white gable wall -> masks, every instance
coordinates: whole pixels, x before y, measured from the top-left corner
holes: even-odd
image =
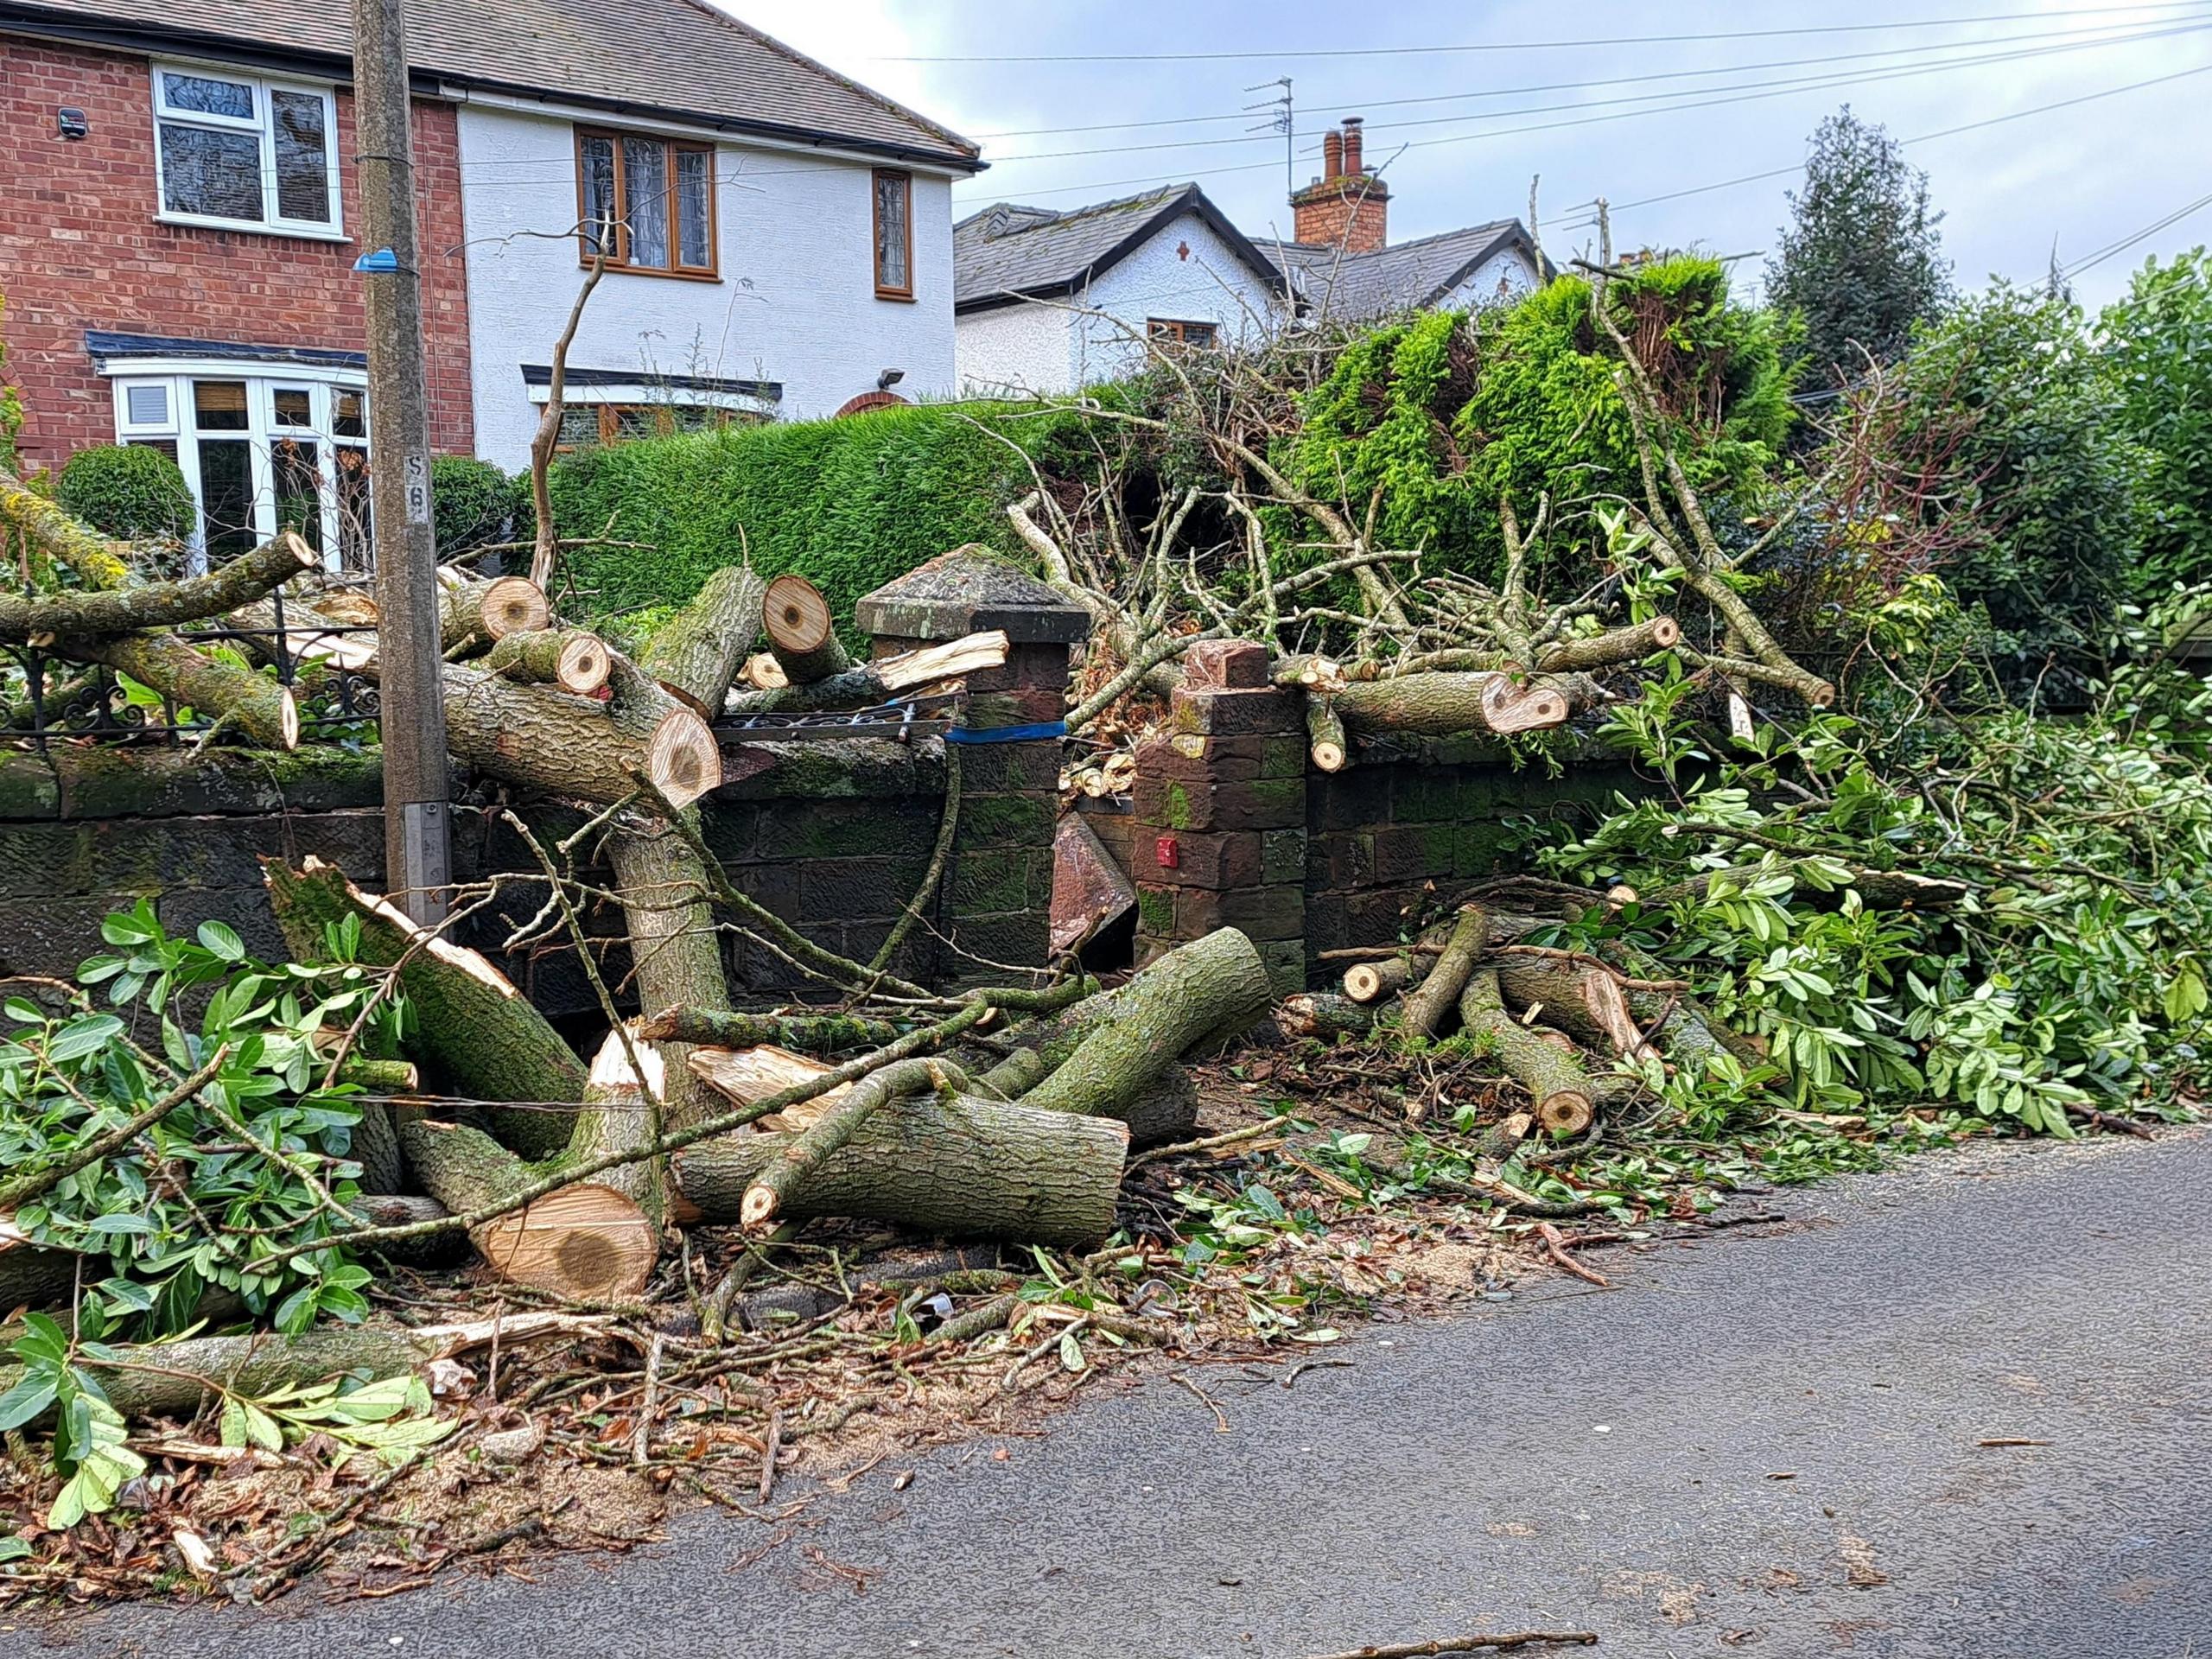
[[[1495,254],[1438,300],[1436,309],[1468,309],[1511,302],[1538,287],[1537,273],[1527,257],[1518,249],[1509,249]]]
[[[1096,278],[1083,298],[1085,308],[1102,315],[1078,318],[1075,327],[1073,372],[1077,385],[1109,381],[1141,365],[1145,354],[1142,342],[1148,319],[1212,322],[1224,344],[1252,343],[1274,324],[1277,303],[1271,288],[1196,213],[1187,213],[1161,226],[1138,249]]]
[[[647,384],[678,375],[782,383],[781,420],[825,416],[854,396],[874,390],[882,370],[904,370],[898,394],[914,398],[954,391],[950,178],[915,170],[912,188],[914,302],[880,301],[874,296],[870,165],[866,162],[721,141],[716,160],[719,281],[706,282],[609,271],[592,296],[569,357],[569,366],[623,372]],[[459,109],[477,454],[510,470],[524,467],[538,412],[529,400],[520,365],[546,364],[583,275],[575,239],[563,234],[578,216],[574,125],[569,119],[475,99]]]
[[[1078,335],[1069,304],[1024,302],[959,315],[956,322],[956,353],[961,393],[964,396],[996,397],[1063,394],[1075,386],[1074,349]]]

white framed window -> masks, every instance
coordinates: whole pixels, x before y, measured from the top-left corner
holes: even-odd
[[[369,454],[365,373],[357,370],[213,361],[187,365],[111,365],[118,442],[154,444],[176,461],[199,509],[191,564],[195,570],[225,563],[286,528],[303,536],[331,569],[365,569],[370,566]]]
[[[336,238],[342,234],[334,94],[328,86],[265,79],[213,67],[156,62],[152,67],[159,218],[171,222]]]

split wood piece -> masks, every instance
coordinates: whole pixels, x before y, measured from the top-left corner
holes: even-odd
[[[764,606],[764,624],[771,652],[783,671],[788,684],[809,685],[848,671],[852,663],[836,636],[835,619],[828,601],[818,588],[803,575],[794,572],[779,575],[768,584]]]
[[[496,779],[598,804],[619,804],[638,794],[632,772],[644,771],[679,809],[719,785],[722,777],[719,747],[707,722],[617,655],[611,659],[614,698],[603,703],[537,686],[515,684],[467,664],[448,663],[442,668],[448,747],[454,759]]]
[[[607,683],[612,658],[606,644],[594,634],[582,629],[547,629],[509,633],[501,638],[484,657],[481,665],[486,671],[519,683],[549,684],[576,695],[590,695]]]
[[[1595,1119],[1595,1104],[1588,1077],[1578,1057],[1515,1020],[1506,1010],[1497,970],[1484,967],[1468,976],[1459,1006],[1463,1026],[1470,1033],[1488,1039],[1502,1067],[1531,1095],[1536,1123],[1553,1135],[1565,1136],[1583,1134]]]
[[[1302,690],[1316,696],[1329,696],[1343,690],[1350,683],[1346,670],[1336,660],[1324,655],[1306,653],[1277,658],[1270,667],[1272,683],[1283,688]]]
[[[586,1080],[584,1067],[557,1033],[500,971],[481,955],[422,929],[396,906],[357,887],[338,869],[310,855],[297,870],[279,859],[264,861],[272,911],[295,958],[308,963],[326,960],[325,929],[353,916],[360,922],[359,960],[367,966],[399,968],[399,979],[413,1010],[406,1044],[417,1058],[431,1064],[456,1090],[482,1101],[537,1103],[536,1109],[492,1109],[493,1126],[504,1141],[525,1157],[544,1157],[567,1146],[569,1118],[554,1103],[580,1102]]]
[[[1111,1233],[1129,1131],[1120,1122],[959,1096],[895,1098],[880,1109],[787,1199],[783,1216],[791,1222],[837,1216],[881,1222],[944,1236],[981,1236],[1076,1249],[1093,1249]],[[674,1159],[675,1179],[683,1196],[709,1223],[736,1221],[747,1190],[783,1150],[787,1135],[758,1135],[708,1140],[680,1151]]]
[[[638,1028],[640,1036],[655,1042],[677,1042],[737,1049],[767,1044],[816,1054],[887,1045],[902,1034],[898,1027],[887,1021],[849,1014],[782,1015],[735,1013],[715,1009],[671,1007],[644,1020]]]
[[[770,1043],[734,1049],[715,1046],[693,1047],[687,1059],[690,1070],[715,1090],[740,1105],[749,1105],[790,1088],[814,1081],[836,1069],[823,1062]],[[804,1129],[847,1098],[852,1085],[847,1083],[758,1122],[760,1127],[772,1130]]]
[[[943,1059],[917,1058],[887,1065],[845,1089],[842,1098],[799,1133],[785,1137],[776,1154],[757,1173],[741,1199],[740,1224],[756,1233],[774,1224],[790,1198],[801,1192],[827,1159],[849,1143],[870,1116],[893,1100],[903,1096],[954,1090],[966,1079]]]
[[[552,613],[544,592],[528,579],[516,575],[483,580],[443,566],[438,574],[442,589],[441,610],[441,646],[449,653],[474,641],[474,651],[483,652],[510,634],[545,631]]]
[[[1287,1037],[1331,1042],[1342,1036],[1363,1036],[1374,1029],[1382,1010],[1373,1004],[1326,993],[1300,993],[1285,999],[1276,1010],[1276,1023]]]
[[[703,1011],[727,1009],[730,996],[704,862],[690,842],[666,825],[648,830],[620,830],[609,838],[607,851],[623,903],[637,997],[644,1007],[680,1006]],[[690,1044],[666,1040],[658,1046],[666,1083],[667,1127],[681,1128],[712,1114],[714,1096],[689,1066]]]
[[[105,664],[176,703],[242,732],[264,746],[289,752],[299,745],[299,715],[292,690],[257,671],[209,655],[174,634],[153,631],[56,639],[52,647],[53,654]]]
[[[403,1375],[416,1367],[497,1341],[504,1348],[604,1330],[604,1319],[559,1313],[510,1311],[499,1319],[403,1330],[383,1326],[324,1326],[288,1338],[267,1332],[190,1338],[139,1348],[120,1347],[112,1361],[80,1357],[77,1363],[96,1374],[111,1403],[127,1419],[192,1418],[219,1391],[254,1399],[346,1374],[373,1379]],[[0,1366],[0,1393],[21,1379],[22,1369]]]
[[[127,588],[137,578],[129,561],[130,547],[101,536],[43,495],[27,487],[15,474],[0,467],[0,522],[20,531],[32,545],[71,571],[88,588],[101,590]]]
[[[79,636],[165,628],[219,616],[259,599],[319,562],[316,553],[298,536],[287,531],[230,563],[197,576],[170,582],[145,583],[117,589],[45,593],[29,596],[0,595],[0,635],[41,648],[61,636]]]
[[[761,652],[748,658],[735,680],[746,690],[766,690],[784,688],[789,683],[780,665],[771,652]]]
[[[257,660],[272,663],[276,660],[274,646],[280,639],[285,656],[302,669],[320,667],[356,672],[372,666],[377,659],[377,636],[332,631],[336,622],[315,605],[289,601],[281,614],[273,601],[260,600],[238,607],[230,613],[229,620],[233,626],[270,638],[251,637],[237,642]]]
[[[1580,676],[1522,677],[1503,672],[1479,673],[1422,673],[1350,685],[1332,700],[1335,712],[1349,731],[1437,735],[1485,732],[1499,735],[1561,727],[1582,709],[1604,700],[1603,690]]]
[[[1250,939],[1236,928],[1224,928],[1166,954],[1114,993],[1111,1018],[1084,1038],[1042,1084],[1022,1097],[1021,1103],[1038,1109],[1118,1116],[1123,1103],[1139,1097],[1188,1051],[1215,1029],[1237,1023],[1247,1027],[1264,1013],[1272,997],[1266,970]]]
[[[1640,1026],[1630,1008],[1624,989],[1616,976],[1599,967],[1509,954],[1500,957],[1496,964],[1502,990],[1510,1007],[1525,1014],[1532,1011],[1574,1041],[1621,1058],[1639,1059],[1658,1058],[1658,1051],[1643,1039]]]
[[[1306,715],[1310,757],[1315,768],[1331,774],[1343,770],[1350,760],[1350,751],[1344,723],[1335,709],[1333,698],[1314,696],[1307,697]]]
[[[619,1301],[635,1297],[649,1281],[658,1257],[658,1232],[634,1200],[601,1181],[569,1185],[469,1230],[469,1236],[494,1274],[576,1301]],[[455,1214],[471,1211],[512,1198],[543,1173],[480,1131],[461,1125],[422,1120],[401,1124],[399,1139],[410,1166],[424,1189]]]
[[[639,667],[691,701],[702,712],[718,712],[729,687],[760,633],[764,585],[748,564],[722,567],[710,574],[694,600],[658,627],[639,658]]]
[[[992,630],[853,665],[843,672],[810,684],[733,694],[726,703],[729,713],[804,712],[815,709],[866,706],[882,702],[901,692],[918,690],[1005,664],[1011,645],[1004,631]]]
[[[1449,1012],[1459,1003],[1475,964],[1485,952],[1489,929],[1488,915],[1483,906],[1470,905],[1461,911],[1439,956],[1417,988],[1404,997],[1402,1031],[1408,1037],[1433,1038],[1439,1033]]]
[[[357,588],[327,583],[315,587],[306,601],[316,614],[331,622],[351,626],[374,627],[379,624],[380,613],[372,593]]]
[[[633,1024],[628,1046],[619,1031],[609,1031],[588,1071],[582,1107],[575,1119],[563,1161],[579,1166],[607,1154],[644,1148],[655,1140],[653,1105],[665,1096],[665,1077],[659,1052],[637,1035]],[[658,1222],[663,1194],[655,1160],[641,1160],[601,1172],[598,1181],[632,1201],[649,1222]],[[634,1046],[638,1065],[633,1068],[630,1056]]]

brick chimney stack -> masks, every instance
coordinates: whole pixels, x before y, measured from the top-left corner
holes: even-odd
[[[1342,248],[1346,253],[1366,253],[1387,246],[1388,188],[1380,179],[1366,173],[1363,164],[1363,119],[1356,116],[1344,118],[1340,125],[1323,136],[1324,174],[1290,198],[1294,214],[1294,238],[1300,243]]]

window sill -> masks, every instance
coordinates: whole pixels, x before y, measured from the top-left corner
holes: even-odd
[[[878,301],[899,303],[915,303],[917,296],[912,289],[892,289],[877,288],[874,296]]]
[[[605,266],[605,276],[636,276],[657,279],[710,283],[719,283],[723,280],[717,272],[690,270],[675,270],[610,264]],[[592,263],[589,258],[580,259],[580,269],[588,270]]]
[[[179,227],[213,230],[279,238],[343,244],[353,239],[340,228],[296,227],[269,224],[265,221],[248,221],[171,212],[161,212],[153,215],[156,222]]]

